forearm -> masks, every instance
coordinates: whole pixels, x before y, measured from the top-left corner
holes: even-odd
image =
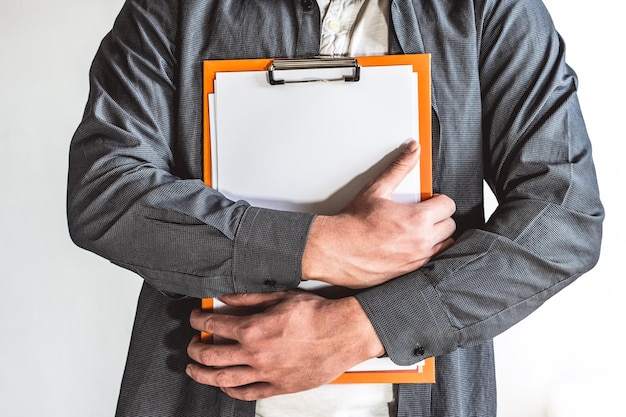
[[[500,205],[484,227],[466,230],[449,249],[419,270],[357,295],[391,358],[399,363],[411,362],[489,340],[512,326],[531,313],[550,297],[594,266],[599,256],[604,212],[600,200],[590,148],[575,94],[565,90],[566,101],[549,110],[550,116],[540,117],[544,124],[536,128],[534,134],[509,143],[508,158],[516,163],[504,163],[490,183],[499,185],[495,188]],[[567,140],[562,140],[563,132],[553,131],[555,124],[565,128]],[[550,141],[553,153],[542,152],[545,141]],[[459,219],[459,229],[464,230],[464,220]]]
[[[577,79],[563,58],[565,49],[541,1],[503,1],[486,2],[489,8],[478,16],[478,78],[480,82],[480,111],[470,106],[463,108],[462,116],[481,124],[480,132],[459,138],[448,132],[464,132],[452,101],[437,95],[437,83],[434,87],[442,128],[439,153],[435,154],[434,166],[440,168],[434,174],[442,192],[452,196],[459,208],[458,229],[464,232],[449,249],[419,270],[357,295],[390,356],[397,363],[409,363],[489,340],[520,321],[558,291],[594,266],[599,256],[603,216],[589,140],[576,96]],[[481,190],[484,177],[496,195],[499,206],[486,224],[480,224],[477,213],[483,212],[480,205],[467,205],[466,191],[447,183],[462,179],[475,190]],[[484,162],[469,168],[463,164],[467,149],[480,149]],[[434,62],[435,73],[463,73],[452,62]]]
[[[246,204],[230,202],[198,180],[179,180],[165,174],[161,175],[153,169],[147,168],[140,172],[116,173],[113,183],[95,181],[74,187],[70,190],[68,211],[71,236],[77,244],[139,274],[148,282],[163,291],[198,297],[205,297],[238,292],[256,292],[293,288],[300,283],[301,253],[311,219],[311,215],[272,211],[250,207]],[[144,191],[137,192],[127,190],[137,187]]]
[[[485,342],[508,329],[540,307],[544,302],[593,266],[598,258],[601,217],[574,214],[575,221],[571,222],[575,238],[546,239],[542,227],[536,228],[534,238],[526,234],[514,240],[485,230],[472,230],[467,232],[449,249],[438,258],[420,270],[361,293],[357,297],[370,319],[391,359],[400,364],[414,363],[426,357],[442,355],[461,347]],[[552,221],[553,212],[548,212],[536,222]]]
[[[367,288],[389,280],[420,267],[434,255],[454,243],[451,237],[457,227],[451,217],[455,210],[454,201],[443,195],[437,195],[421,203],[402,203],[391,200],[391,196],[396,187],[414,168],[418,161],[419,155],[417,142],[411,141],[386,169],[375,179],[366,185],[348,205],[338,214],[329,216],[317,216],[311,226],[302,260],[303,278],[320,280],[332,285],[353,288]]]
[[[94,60],[90,74],[90,93],[84,116],[71,143],[68,189],[68,222],[72,238],[79,245],[136,272],[160,290],[198,297],[204,297],[235,292],[268,291],[268,285],[274,290],[292,288],[299,284],[302,252],[313,215],[270,211],[252,208],[246,203],[229,201],[201,181],[201,134],[192,135],[194,123],[201,127],[201,113],[193,107],[194,99],[188,99],[184,110],[179,109],[182,85],[176,79],[179,49],[175,39],[178,2],[164,2],[146,9],[145,2],[129,1],[125,5],[111,33],[104,39]],[[200,84],[193,88],[201,101]]]

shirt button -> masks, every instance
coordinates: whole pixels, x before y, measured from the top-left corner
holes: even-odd
[[[419,346],[416,349],[415,347],[414,354],[416,356],[421,356],[425,354],[425,349],[423,347]]]
[[[339,32],[341,28],[341,26],[339,22],[335,21],[330,21],[328,24],[328,26],[329,30],[335,33]]]
[[[268,279],[264,281],[264,285],[270,287],[275,287],[277,283],[273,280],[272,279]]]
[[[310,11],[312,8],[312,1],[314,0],[301,0],[301,5],[305,11]]]

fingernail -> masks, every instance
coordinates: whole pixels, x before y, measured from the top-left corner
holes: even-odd
[[[410,139],[403,143],[404,146],[403,153],[412,153],[414,152],[418,149],[418,145],[416,141],[412,139]]]
[[[191,369],[190,365],[187,365],[185,371],[186,374],[190,377],[191,377]]]

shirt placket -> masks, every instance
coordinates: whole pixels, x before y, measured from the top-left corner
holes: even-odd
[[[328,2],[321,1],[322,13],[322,21],[320,51],[320,55],[329,56],[345,56],[349,50],[350,42],[350,36],[356,21],[359,12],[365,1],[366,0],[331,0]]]

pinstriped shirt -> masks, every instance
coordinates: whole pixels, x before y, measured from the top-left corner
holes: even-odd
[[[432,53],[433,179],[435,192],[446,194],[456,201],[457,236],[454,245],[420,269],[357,295],[392,361],[405,366],[431,356],[437,356],[437,383],[430,385],[396,385],[397,417],[450,416],[457,417],[496,416],[496,400],[492,338],[514,325],[595,265],[599,255],[603,215],[589,141],[576,95],[578,79],[565,62],[565,48],[541,0],[391,0],[388,53]],[[190,311],[198,305],[198,298],[230,293],[274,291],[297,287],[301,276],[301,259],[313,214],[272,211],[228,200],[202,183],[202,126],[201,61],[207,59],[314,56],[320,52],[320,8],[312,0],[128,0],[96,55],[90,73],[90,91],[85,112],[70,145],[68,185],[68,219],[71,237],[79,245],[144,278],[117,408],[117,416],[238,417],[254,416],[255,403],[234,400],[217,389],[192,382],[185,374],[187,344],[195,332],[188,324]],[[483,180],[498,198],[498,207],[489,219],[483,219]]]

